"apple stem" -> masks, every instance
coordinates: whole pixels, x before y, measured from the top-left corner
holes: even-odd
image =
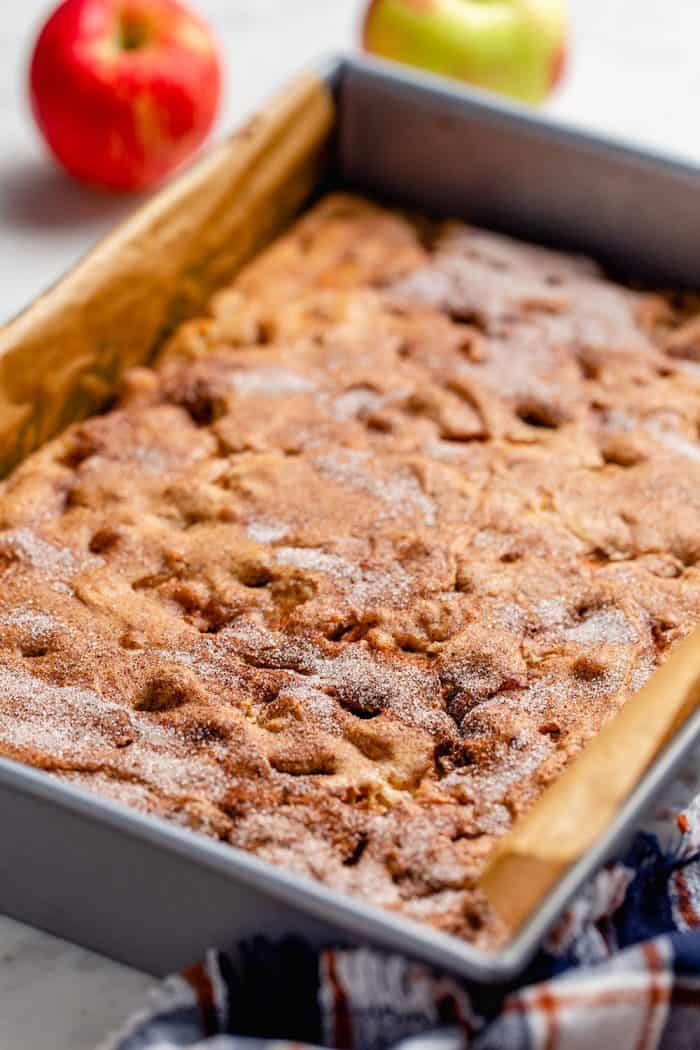
[[[118,41],[120,50],[133,51],[141,49],[147,44],[150,34],[150,28],[146,20],[128,13],[124,13],[119,17],[118,28]]]

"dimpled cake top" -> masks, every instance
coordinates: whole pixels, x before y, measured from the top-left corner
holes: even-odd
[[[409,218],[355,198],[335,195],[325,200],[215,298],[208,317],[187,324],[170,340],[157,369],[130,372],[117,408],[74,427],[26,461],[0,489],[0,751],[73,783],[217,837],[263,858],[482,945],[495,945],[504,934],[475,885],[493,844],[700,618],[700,312],[694,297],[639,294],[606,280],[592,264],[460,225]]]

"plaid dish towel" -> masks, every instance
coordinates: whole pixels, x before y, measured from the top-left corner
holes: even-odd
[[[98,1050],[291,1050],[318,1046],[358,1050],[648,1050],[698,1050],[700,1042],[700,797],[676,819],[682,835],[674,850],[664,851],[653,833],[640,834],[623,861],[600,872],[563,918],[517,989],[477,990],[461,981],[402,958],[364,948],[315,951],[296,939],[274,945],[263,940],[241,945],[229,953],[211,952],[204,962],[164,982],[155,992],[150,1006]]]

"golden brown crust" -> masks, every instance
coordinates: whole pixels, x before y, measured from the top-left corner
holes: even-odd
[[[493,843],[646,678],[670,646],[697,622],[700,605],[700,383],[697,303],[691,298],[640,295],[605,280],[593,265],[454,224],[430,226],[351,197],[329,197],[215,299],[209,317],[185,325],[173,338],[156,372],[133,371],[117,409],[73,428],[22,465],[0,490],[0,750],[65,779],[174,820],[477,943],[493,944],[502,933],[474,886]]]

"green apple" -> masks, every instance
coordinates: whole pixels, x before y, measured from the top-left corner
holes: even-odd
[[[540,102],[546,97],[561,75],[565,57],[567,22],[565,0],[372,0],[365,18],[363,34],[365,48],[374,54],[448,76],[529,102]]]

